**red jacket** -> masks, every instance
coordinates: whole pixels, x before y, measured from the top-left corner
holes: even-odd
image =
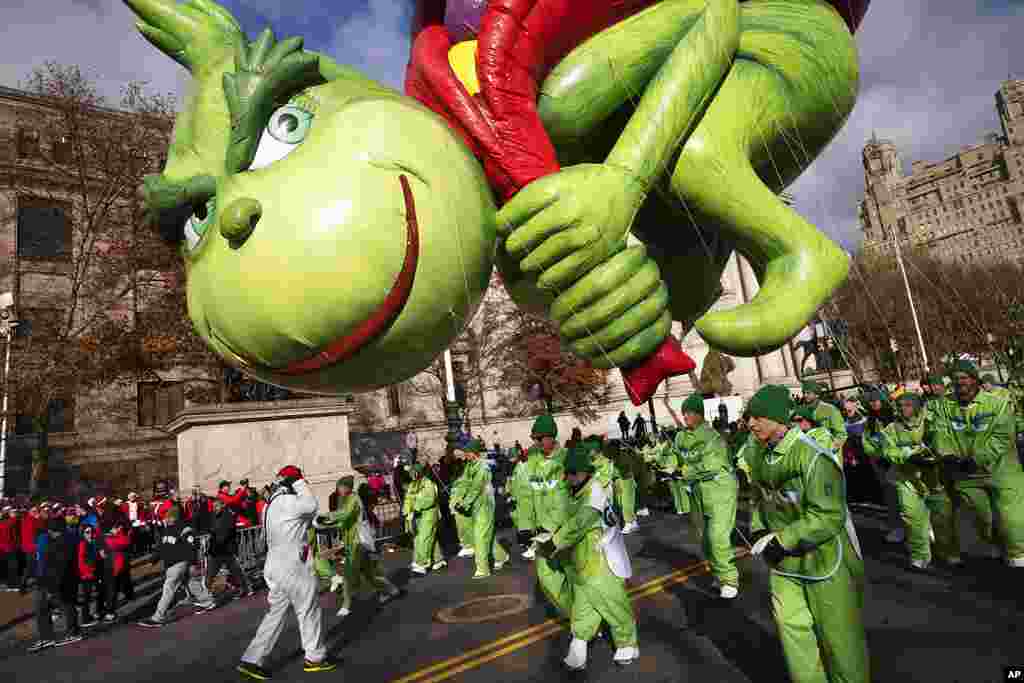
[[[248,495],[248,489],[243,487],[237,488],[234,494],[229,494],[223,491],[218,491],[217,498],[225,504],[225,506],[230,508],[237,512],[242,508],[244,502]]]
[[[112,572],[114,576],[118,576],[124,572],[128,566],[127,557],[127,553],[131,545],[131,536],[129,531],[122,529],[119,532],[108,534],[105,539],[106,548],[111,556],[112,562]]]
[[[136,518],[132,520],[130,502],[124,502],[121,506],[121,510],[124,516],[132,526],[141,526],[148,522],[151,516],[150,511],[150,507],[145,503],[141,501],[136,501]]]
[[[14,517],[6,517],[0,521],[0,553],[12,553],[19,549],[19,536],[20,526],[18,518]]]
[[[261,498],[256,503],[257,522],[262,525],[263,519],[263,514],[267,504],[265,500]]]
[[[96,579],[97,561],[98,550],[95,543],[83,539],[79,542],[78,551],[78,564],[79,578],[83,581],[90,581]]]
[[[156,514],[157,518],[161,521],[165,519],[167,511],[174,505],[174,501],[168,498],[159,503],[159,506],[157,507]]]
[[[29,553],[34,554],[36,551],[36,538],[44,526],[42,519],[31,514],[26,514],[21,521],[21,548],[24,553]]]

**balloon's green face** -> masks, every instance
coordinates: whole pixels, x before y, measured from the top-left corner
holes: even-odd
[[[226,362],[264,381],[294,389],[325,394],[372,389],[403,380],[427,366],[465,326],[489,282],[495,247],[494,203],[480,166],[440,118],[408,99],[320,57],[318,84],[297,80],[290,93],[286,83],[250,130],[232,123],[260,108],[243,109],[230,96],[232,75],[240,82],[237,60],[226,54],[192,68],[196,91],[178,118],[166,168],[159,177],[147,180],[151,208],[166,222],[176,220],[187,265],[187,306],[195,329]]]

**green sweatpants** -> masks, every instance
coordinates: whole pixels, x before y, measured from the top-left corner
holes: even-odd
[[[542,592],[548,600],[562,617],[571,618],[573,602],[573,587],[567,578],[565,568],[561,560],[548,558],[538,554],[534,563],[536,567],[538,582]]]
[[[738,485],[735,476],[722,474],[715,480],[694,483],[689,491],[690,511],[690,524],[701,544],[705,558],[709,563],[713,574],[722,585],[739,586],[739,573],[735,563],[735,551],[730,537],[736,520]]]
[[[636,515],[636,504],[637,484],[635,479],[619,479],[615,480],[615,491],[618,501],[618,505],[623,517],[623,522],[627,524],[635,521]]]
[[[525,486],[523,486],[521,491],[515,496],[516,504],[514,519],[515,526],[518,531],[531,531],[537,528],[537,515],[535,505],[535,496],[532,490]]]
[[[773,613],[780,635],[792,683],[870,683],[868,651],[862,617],[864,585],[863,562],[844,535],[843,561],[833,577],[822,581],[808,581],[781,576],[773,572],[770,579]]]
[[[502,564],[508,561],[509,555],[495,537],[495,501],[493,495],[481,494],[474,505],[472,512],[472,539],[475,552],[476,574],[481,575],[490,575],[492,555],[495,562]]]
[[[677,514],[685,514],[690,512],[690,501],[686,491],[686,483],[682,480],[677,480],[673,479],[668,482],[668,487],[672,496],[674,509]]]
[[[455,521],[458,539],[461,547],[466,548],[470,548],[474,547],[473,525],[473,520],[471,516],[461,514],[453,508],[451,511]]]
[[[608,623],[612,639],[616,648],[633,647],[637,646],[637,626],[632,603],[626,589],[625,581],[607,570],[598,577],[591,577],[582,582],[574,582],[572,586],[572,601],[570,613],[570,624],[573,637],[589,642],[595,638],[603,621]]]
[[[414,539],[414,562],[421,567],[427,568],[444,558],[443,554],[437,540],[437,530],[438,520],[437,507],[419,514],[416,524],[416,531]]]
[[[912,560],[926,563],[932,561],[932,551],[929,530],[934,531],[935,537],[934,545],[936,553],[940,558],[947,559],[960,557],[959,545],[954,541],[955,537],[952,502],[945,488],[928,490],[910,481],[897,481],[895,485],[898,498],[901,516],[906,533],[906,547]]]
[[[1024,558],[1024,477],[1015,458],[1011,466],[1002,465],[992,476],[962,479],[955,482],[953,491],[958,503],[967,507],[973,518],[979,538],[1004,550],[1008,559]],[[959,518],[955,515],[953,536],[956,548],[959,548]]]

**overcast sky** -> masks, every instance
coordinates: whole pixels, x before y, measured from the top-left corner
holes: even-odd
[[[858,34],[861,64],[861,92],[854,114],[832,144],[791,188],[802,214],[849,248],[860,240],[855,208],[864,188],[859,152],[872,131],[897,143],[908,169],[912,159],[941,160],[963,146],[981,141],[986,132],[999,130],[993,95],[1009,74],[1024,78],[1024,0],[875,0]],[[36,65],[48,60],[77,65],[91,72],[114,99],[121,83],[136,79],[149,81],[153,89],[184,95],[188,74],[142,39],[134,29],[131,12],[118,0],[40,0],[19,3],[1,0],[3,23],[9,28],[0,42],[0,85],[16,87]],[[334,3],[317,0],[221,0],[252,36],[269,23],[279,37],[302,34],[309,49],[325,52],[393,86],[400,87],[407,56],[412,0],[346,0]]]

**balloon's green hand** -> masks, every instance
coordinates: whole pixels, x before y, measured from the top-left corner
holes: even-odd
[[[604,164],[580,164],[539,179],[526,186],[497,213],[498,232],[506,238],[505,247],[509,254],[520,261],[519,266],[523,272],[538,274],[538,284],[545,289],[564,290],[590,270],[619,250],[645,197],[645,190],[625,170]]]

